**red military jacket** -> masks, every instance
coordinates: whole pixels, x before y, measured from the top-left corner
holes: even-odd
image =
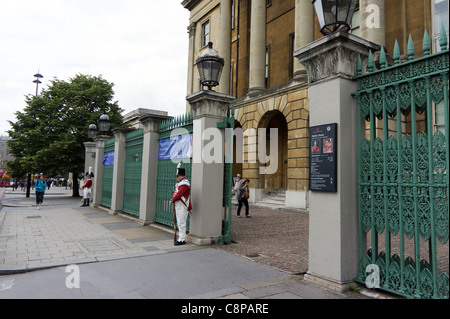
[[[183,179],[183,180],[176,184],[176,189],[174,193],[174,195],[172,199],[173,202],[180,201],[187,210],[190,211],[192,210],[192,207],[190,199],[190,185],[188,180],[187,179]]]
[[[92,184],[92,180],[90,179],[88,179],[84,185],[82,186],[83,190],[85,188],[91,188]]]

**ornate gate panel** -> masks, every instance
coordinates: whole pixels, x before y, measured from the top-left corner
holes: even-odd
[[[123,211],[132,215],[139,216],[140,204],[141,179],[142,169],[143,138],[143,130],[141,129],[127,133],[126,138],[125,170],[124,180]]]
[[[101,205],[107,207],[111,207],[112,190],[113,176],[113,161],[108,161],[104,160],[103,162],[104,168],[103,177]],[[108,155],[110,156],[114,154],[115,143],[115,139],[113,138],[105,142],[105,159]]]
[[[222,235],[220,239],[220,244],[230,244],[232,240],[231,227],[232,201],[232,192],[233,180],[232,176],[233,168],[233,135],[225,133],[224,160],[224,175],[223,198],[223,208],[222,231]],[[218,124],[218,128],[222,128],[226,130],[234,130],[234,107],[230,107],[227,111],[227,115],[224,119],[224,121]]]
[[[370,54],[366,74],[362,74],[362,61],[358,58],[357,71],[358,90],[355,94],[358,101],[359,124],[358,149],[358,168],[360,271],[357,281],[373,288],[378,288],[413,298],[449,298],[448,266],[449,262],[448,240],[449,232],[449,88],[448,76],[449,68],[449,54],[445,32],[441,36],[441,52],[430,55],[430,41],[426,31],[423,46],[424,58],[414,59],[415,52],[411,37],[408,46],[409,61],[401,63],[398,42],[395,46],[394,55],[395,65],[388,67],[383,48],[380,57],[380,71],[376,67]],[[437,127],[439,121],[444,124]]]
[[[174,226],[174,206],[169,204],[169,200],[171,199],[176,182],[176,168],[179,162],[182,162],[182,167],[185,168],[186,173],[186,177],[190,182],[191,180],[192,158],[185,158],[181,159],[158,159],[157,176],[156,198],[155,211],[155,222],[163,224],[172,227]],[[169,139],[171,137],[187,135],[193,133],[193,117],[191,113],[179,117],[159,124],[159,136],[160,144],[161,146],[161,141]],[[187,225],[187,230],[189,230],[189,218],[188,216]]]

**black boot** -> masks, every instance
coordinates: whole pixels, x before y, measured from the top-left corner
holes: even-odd
[[[84,198],[83,203],[80,207],[84,207],[87,206],[86,203],[87,200],[85,199]]]
[[[86,206],[89,206],[90,201],[89,197],[87,200],[86,198],[87,203]]]

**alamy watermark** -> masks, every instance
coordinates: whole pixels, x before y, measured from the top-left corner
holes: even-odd
[[[79,288],[80,288],[80,270],[78,266],[76,265],[68,265],[65,271],[66,273],[70,273],[66,278],[65,284],[68,289]]]
[[[380,28],[381,17],[380,14],[380,9],[378,5],[374,4],[370,4],[366,6],[366,11],[364,12],[369,13],[365,20],[366,27],[369,29],[376,29]]]
[[[366,267],[365,271],[367,275],[365,283],[367,288],[371,289],[380,288],[380,269],[378,265],[374,264],[370,264]]]
[[[231,129],[227,128],[223,130],[216,128],[208,128],[201,131],[201,138],[192,138],[190,148],[187,154],[188,159],[192,156],[192,163],[204,163],[208,164],[215,163],[259,163],[263,165],[259,169],[260,174],[273,174],[277,172],[278,166],[278,153],[279,149],[278,140],[278,128],[261,128],[255,129],[251,128],[244,130],[240,128]],[[170,139],[179,136],[189,134],[187,130],[183,128],[178,128],[171,131]],[[244,159],[244,139],[247,138],[246,148],[247,146],[247,160]],[[232,149],[232,142],[236,144]],[[266,153],[270,147],[270,154]],[[177,162],[177,159],[172,159],[173,162]],[[235,156],[233,156],[233,148],[235,151]]]

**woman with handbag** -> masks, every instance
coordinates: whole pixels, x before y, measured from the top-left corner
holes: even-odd
[[[43,177],[42,173],[39,178],[35,183],[36,198],[36,202],[37,210],[39,210],[43,202],[45,190],[47,186],[46,182],[43,178]]]
[[[240,186],[239,188],[240,194],[238,194],[238,202],[239,204],[237,214],[238,218],[240,218],[240,212],[243,204],[245,205],[246,209],[245,213],[246,217],[246,218],[250,218],[249,211],[249,206],[248,202],[249,194],[249,189],[248,184],[249,186],[250,180],[246,179]]]

